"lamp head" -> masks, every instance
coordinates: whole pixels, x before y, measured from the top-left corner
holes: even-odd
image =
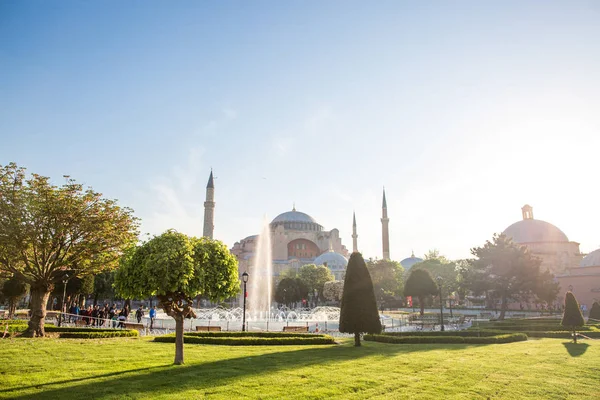
[[[247,283],[248,282],[249,274],[246,272],[245,271],[242,275],[242,279],[244,283]]]

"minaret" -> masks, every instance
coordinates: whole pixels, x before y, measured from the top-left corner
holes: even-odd
[[[382,214],[381,223],[382,221],[382,234],[383,256],[383,260],[390,260],[389,241],[389,230],[388,223],[389,225],[389,220],[387,212],[387,206],[385,192],[385,187],[383,190]]]
[[[215,206],[214,197],[214,186],[213,173],[211,168],[211,171],[206,189],[206,200],[204,203],[205,210],[204,213],[204,219],[203,236],[211,239],[213,238],[214,224],[214,210]]]
[[[358,252],[357,243],[357,237],[358,237],[357,233],[357,229],[356,222],[355,213],[353,213],[353,232],[352,236],[353,242],[353,252]]]

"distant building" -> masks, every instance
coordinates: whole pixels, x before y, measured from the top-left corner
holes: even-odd
[[[580,304],[583,308],[589,310],[595,301],[600,302],[600,249],[597,249],[583,258],[578,266],[568,268],[564,273],[557,276],[557,279],[560,285],[560,291],[558,297],[559,302],[563,301],[566,291],[572,291]]]

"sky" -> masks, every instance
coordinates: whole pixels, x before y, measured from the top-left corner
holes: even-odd
[[[107,2],[2,0],[0,4],[0,166],[13,161],[60,184],[66,174],[133,209],[142,222],[141,233],[158,234],[170,227],[191,235],[202,236],[204,192],[211,167],[215,175],[215,237],[229,245],[261,230],[261,224],[294,207],[314,217],[326,229],[338,228],[344,244],[351,250],[352,211],[356,211],[359,249],[366,257],[381,257],[381,196],[385,185],[390,223],[391,258],[397,260],[435,248],[451,259],[470,257],[470,251],[521,218],[521,206],[532,204],[535,218],[554,223],[587,253],[600,247],[600,112],[600,3],[595,1],[381,1],[375,2],[339,1],[147,1]]]

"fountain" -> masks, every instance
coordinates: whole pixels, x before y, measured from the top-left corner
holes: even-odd
[[[272,275],[271,233],[269,222],[265,215],[263,222],[263,226],[258,239],[254,261],[250,273],[250,278],[248,282],[248,314],[251,319],[269,320],[271,316],[272,282]]]

